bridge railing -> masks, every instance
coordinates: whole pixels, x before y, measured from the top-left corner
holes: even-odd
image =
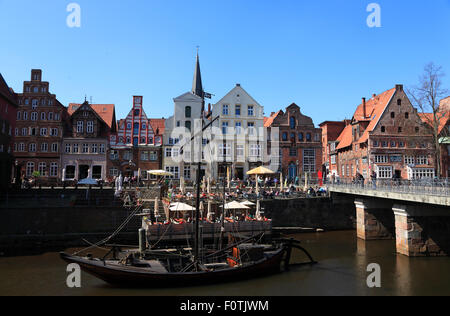
[[[378,179],[376,180],[370,180],[360,181],[356,180],[350,181],[340,181],[324,184],[328,187],[332,189],[333,187],[337,188],[341,187],[350,188],[358,190],[390,192],[425,195],[444,196],[450,196],[450,181],[447,179],[417,179],[413,180],[391,179]]]

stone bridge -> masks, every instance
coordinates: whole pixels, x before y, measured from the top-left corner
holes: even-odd
[[[350,196],[355,201],[357,224],[357,237],[365,240],[396,239],[396,247],[398,253],[409,256],[450,256],[450,188],[448,182],[430,183],[407,183],[391,182],[389,183],[367,184],[352,183],[348,184],[327,184],[331,196],[342,195]]]

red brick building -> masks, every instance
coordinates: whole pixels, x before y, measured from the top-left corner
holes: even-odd
[[[342,121],[325,121],[319,125],[322,130],[322,161],[323,165],[322,168],[326,173],[328,175],[334,174],[335,176],[338,174],[337,159],[337,153],[336,148],[339,141],[338,139],[345,127],[350,124],[350,120],[346,120]]]
[[[14,160],[12,155],[13,149],[14,132],[16,127],[17,103],[17,99],[15,93],[9,88],[2,75],[0,73],[0,189],[3,190],[7,188],[11,182],[12,171],[14,163]]]
[[[322,132],[320,128],[316,128],[311,118],[302,114],[299,106],[294,103],[286,108],[285,112],[281,110],[264,119],[264,126],[267,130],[269,136],[271,133],[271,129],[275,127],[279,129],[280,164],[279,169],[287,179],[294,180],[297,176],[302,177],[306,172],[311,177],[317,177],[318,172],[322,170]],[[270,149],[270,140],[268,146]]]
[[[378,95],[374,94],[370,100],[363,99],[362,103],[358,106],[349,125],[345,127],[339,138],[339,144],[337,148],[339,173],[341,180],[353,180],[359,172],[365,179],[370,179],[370,175],[375,172],[378,179],[390,179],[394,178],[411,179],[434,177],[435,173],[435,166],[431,132],[429,127],[421,121],[416,109],[412,106],[401,84]]]
[[[32,177],[35,170],[39,172],[40,183],[45,184],[56,183],[61,177],[61,148],[64,132],[67,127],[68,119],[67,109],[57,100],[55,95],[50,93],[49,87],[49,83],[42,81],[42,70],[33,69],[31,72],[31,81],[25,81],[23,85],[23,93],[18,94],[18,99],[17,124],[15,131],[14,155],[19,169],[22,176]]]
[[[143,96],[133,96],[133,106],[127,117],[118,121],[118,130],[116,134],[111,136],[110,141],[111,152],[109,157],[111,166],[109,172],[110,177],[118,176],[121,172],[125,176],[132,177],[139,176],[141,180],[149,180],[147,171],[158,169],[162,169],[162,151],[164,127],[164,119],[152,119],[148,118],[143,108]]]

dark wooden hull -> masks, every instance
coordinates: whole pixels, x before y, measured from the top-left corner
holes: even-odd
[[[240,281],[246,279],[264,276],[275,273],[280,272],[281,264],[286,248],[281,248],[259,261],[252,264],[233,268],[229,268],[206,272],[166,273],[156,273],[145,271],[146,269],[123,266],[118,267],[106,264],[103,261],[91,260],[62,253],[60,255],[62,259],[69,263],[75,263],[79,265],[82,270],[112,285],[122,287],[143,287],[147,288],[164,287],[192,286],[204,284],[215,284],[219,283]]]

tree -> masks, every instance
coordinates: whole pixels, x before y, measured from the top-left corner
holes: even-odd
[[[408,93],[411,97],[415,107],[421,112],[419,115],[423,123],[426,123],[431,128],[433,139],[433,148],[437,174],[440,176],[442,168],[441,163],[441,150],[440,141],[441,137],[446,136],[441,134],[449,131],[441,128],[443,120],[447,120],[449,116],[449,107],[444,106],[440,106],[440,101],[447,97],[449,92],[448,90],[442,87],[442,79],[445,75],[441,66],[437,66],[432,62],[424,66],[424,72],[419,78],[419,84],[408,91]]]

